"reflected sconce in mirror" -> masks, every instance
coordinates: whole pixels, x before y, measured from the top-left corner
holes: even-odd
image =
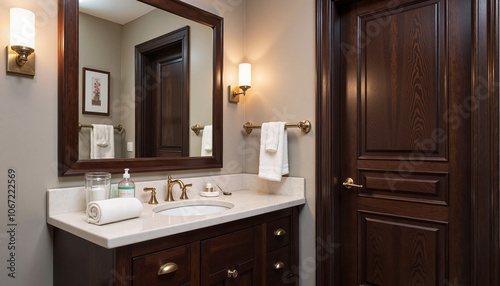
[[[239,86],[232,89],[230,84],[228,87],[228,92],[229,102],[236,103],[240,102],[239,101],[239,95],[245,95],[247,90],[252,87],[251,86],[251,64],[247,63],[243,63],[239,65]],[[238,92],[240,88],[244,92]]]
[[[10,8],[10,46],[7,47],[7,73],[10,74],[31,76],[32,78],[35,74],[35,15],[31,11],[19,8]]]

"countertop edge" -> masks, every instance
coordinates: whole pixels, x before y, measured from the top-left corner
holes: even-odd
[[[57,218],[62,215],[56,215],[51,217],[47,217],[47,224],[65,231],[105,248],[111,249],[128,245],[177,234],[184,232],[200,229],[251,217],[292,207],[303,205],[307,202],[304,197],[293,197],[284,202],[266,206],[244,210],[239,212],[217,216],[210,216],[204,219],[176,225],[168,225],[164,227],[137,233],[110,238],[103,237],[93,233],[81,229],[65,221]]]

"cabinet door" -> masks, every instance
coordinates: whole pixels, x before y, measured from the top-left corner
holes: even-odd
[[[254,252],[254,247],[255,241],[253,228],[243,230],[202,241],[201,246],[202,253],[201,260],[202,262],[201,285],[220,286],[232,285],[237,286],[255,285],[254,282],[258,281],[257,277]]]

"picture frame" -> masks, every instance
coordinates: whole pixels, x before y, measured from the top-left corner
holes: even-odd
[[[110,72],[103,71],[89,68],[83,68],[82,90],[82,114],[88,114],[109,116],[110,112]]]

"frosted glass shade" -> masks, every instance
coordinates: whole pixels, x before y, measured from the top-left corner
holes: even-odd
[[[243,63],[239,65],[239,85],[240,87],[245,86],[251,87],[251,64],[247,63]]]
[[[35,14],[31,11],[19,8],[10,8],[10,46],[23,46],[35,49]]]

